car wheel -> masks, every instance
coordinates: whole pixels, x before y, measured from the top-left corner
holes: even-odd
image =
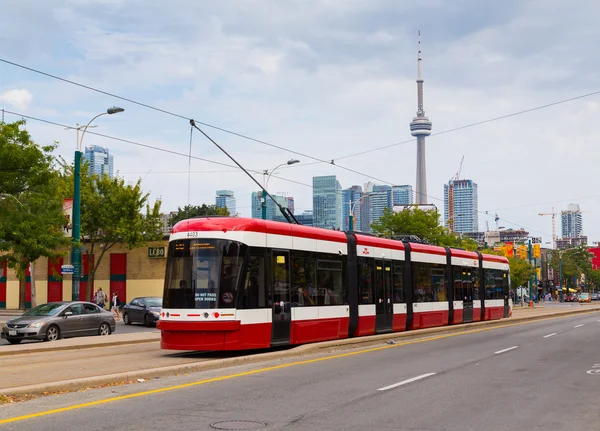
[[[23,340],[19,339],[7,339],[7,341],[11,344],[18,344]]]
[[[126,312],[123,316],[123,320],[124,324],[129,325],[132,323],[130,319],[128,314]]]
[[[150,314],[146,314],[144,317],[144,323],[146,327],[151,327],[153,325],[153,321],[149,315]]]
[[[59,339],[60,339],[60,330],[57,325],[52,325],[50,326],[49,326],[46,332],[45,341],[55,341]]]
[[[107,323],[102,323],[99,329],[99,335],[101,336],[105,336],[110,335],[111,332],[110,327]]]

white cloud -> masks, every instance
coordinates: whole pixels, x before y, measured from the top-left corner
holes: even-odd
[[[20,110],[26,110],[33,99],[33,95],[26,89],[13,89],[0,94],[0,100],[8,105]]]

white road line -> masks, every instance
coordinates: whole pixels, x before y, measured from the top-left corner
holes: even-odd
[[[547,338],[557,335],[557,333],[552,333],[550,334],[546,335],[542,338]]]
[[[428,373],[406,380],[402,381],[398,383],[377,389],[379,391],[384,391],[388,390],[404,385],[423,379],[432,376],[436,374],[437,373]]]
[[[584,324],[581,324],[574,326],[574,328],[578,328],[584,326]]]
[[[498,351],[494,352],[495,354],[499,354],[507,352],[515,349],[519,347],[520,346],[515,346],[508,348]]]

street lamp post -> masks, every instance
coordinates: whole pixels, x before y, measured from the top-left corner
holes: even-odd
[[[72,300],[76,301],[79,300],[79,291],[81,272],[81,252],[79,242],[81,237],[80,230],[80,211],[81,207],[80,196],[81,178],[80,180],[81,170],[81,153],[83,138],[87,129],[96,118],[105,115],[110,115],[123,112],[124,108],[114,107],[106,109],[107,111],[99,114],[92,118],[85,127],[77,127],[77,139],[74,163],[74,186],[73,209],[72,250],[73,277],[72,288]],[[79,129],[84,129],[80,139],[79,135]]]
[[[271,176],[275,170],[282,166],[286,165],[292,165],[300,162],[301,161],[295,159],[291,159],[286,162],[275,167],[269,174],[267,178],[266,183],[264,187],[265,191],[268,190],[268,184]],[[262,215],[262,219],[265,220],[267,219],[267,210],[266,197],[267,199],[266,193],[261,193],[261,201]],[[268,171],[265,171],[265,175],[266,173]]]

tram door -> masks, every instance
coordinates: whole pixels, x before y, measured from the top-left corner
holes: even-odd
[[[272,255],[272,315],[272,344],[282,344],[289,343],[290,339],[291,317],[291,307],[290,264],[289,251],[272,250]]]
[[[463,266],[461,274],[462,285],[463,299],[463,323],[468,323],[473,321],[473,299],[474,291],[472,272],[474,269]]]
[[[377,259],[375,262],[375,289],[376,311],[376,333],[392,332],[393,308],[392,281],[391,261]]]

